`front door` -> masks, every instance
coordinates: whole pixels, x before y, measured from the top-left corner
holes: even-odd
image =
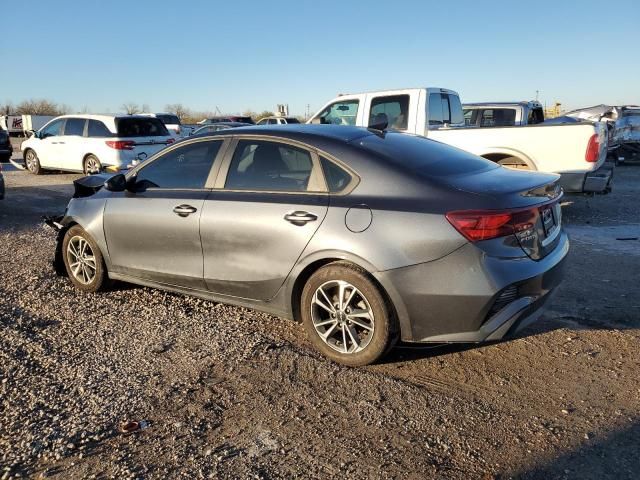
[[[104,225],[108,251],[114,272],[163,283],[196,289],[204,289],[203,272],[203,260],[200,236],[200,222],[204,201],[209,191],[209,178],[215,159],[221,148],[223,140],[200,140],[175,147],[131,173],[135,175],[135,191],[113,192],[105,204]]]
[[[39,140],[35,148],[41,167],[62,168],[61,153],[61,144],[65,119],[54,120],[39,131]]]
[[[259,300],[267,300],[273,298],[325,217],[329,205],[316,156],[310,151],[284,143],[254,139],[240,139],[232,156],[221,168],[220,178],[204,203],[200,229],[204,258],[204,279],[209,290],[219,294]]]

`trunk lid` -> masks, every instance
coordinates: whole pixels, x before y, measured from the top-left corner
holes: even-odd
[[[474,194],[492,197],[495,208],[478,211],[469,210],[480,219],[484,215],[490,220],[481,220],[487,223],[496,219],[496,215],[511,215],[508,226],[513,225],[512,234],[500,236],[507,245],[521,248],[531,259],[538,260],[543,258],[555,248],[561,236],[562,220],[560,201],[562,190],[558,183],[559,175],[546,173],[512,170],[501,167],[466,175],[457,175],[449,180],[449,184],[458,190]],[[495,241],[483,239],[476,244],[482,249],[484,242]],[[457,213],[459,217],[464,217],[465,211]]]

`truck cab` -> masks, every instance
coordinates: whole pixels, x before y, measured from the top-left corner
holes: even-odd
[[[458,94],[454,91],[442,88],[414,88],[410,89],[389,90],[356,94],[344,94],[328,104],[308,122],[311,123],[362,126],[368,126],[376,124],[385,119],[388,124],[388,128],[406,133],[426,135],[429,128],[433,129],[464,126],[462,107]]]

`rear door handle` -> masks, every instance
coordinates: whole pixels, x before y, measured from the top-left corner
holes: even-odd
[[[285,215],[284,218],[287,221],[297,226],[302,226],[309,222],[317,220],[317,216],[311,213],[304,211],[295,211]]]
[[[197,209],[190,205],[184,204],[182,205],[176,206],[173,210],[173,212],[182,217],[185,217],[197,211]]]

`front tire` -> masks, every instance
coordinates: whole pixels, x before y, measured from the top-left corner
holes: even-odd
[[[28,149],[25,153],[25,164],[28,171],[34,175],[38,175],[42,173],[42,169],[37,155],[34,150]]]
[[[318,350],[333,361],[350,366],[361,366],[370,364],[380,359],[393,345],[397,339],[397,331],[395,317],[383,294],[364,270],[354,265],[344,262],[335,262],[322,267],[311,276],[304,287],[301,298],[301,312],[304,326],[311,341]]]
[[[96,292],[105,289],[108,285],[108,281],[107,270],[102,256],[100,250],[94,240],[88,234],[85,230],[78,225],[75,225],[66,232],[63,240],[62,253],[66,271],[72,283],[77,289],[87,292]]]
[[[93,154],[89,154],[84,160],[83,165],[83,170],[85,175],[89,175],[99,173],[102,171],[102,167],[101,163],[97,157]]]

